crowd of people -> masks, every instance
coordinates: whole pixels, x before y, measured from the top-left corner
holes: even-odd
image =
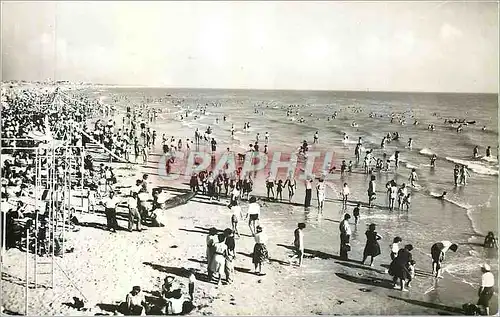
[[[112,168],[102,163],[97,167],[91,154],[81,158],[79,148],[95,142],[108,154],[108,161],[121,159],[125,161],[146,164],[157,141],[157,132],[148,126],[157,119],[160,111],[144,106],[127,109],[120,126],[111,118],[117,113],[115,108],[81,96],[71,97],[55,89],[50,91],[25,89],[8,94],[2,112],[2,152],[9,155],[2,163],[2,201],[15,205],[6,215],[7,233],[7,248],[22,245],[25,230],[30,229],[41,252],[49,253],[51,248],[57,248],[56,255],[61,252],[60,239],[54,236],[58,233],[47,229],[53,220],[48,217],[49,206],[44,210],[37,209],[30,213],[22,197],[34,197],[36,183],[35,169],[56,170],[55,190],[64,191],[64,173],[74,174],[74,182],[68,186],[75,189],[82,186],[87,194],[89,213],[96,212],[99,206],[103,206],[108,230],[115,233],[119,228],[116,216],[118,207],[124,205],[128,212],[128,231],[141,231],[143,225],[162,226],[157,219],[156,211],[164,207],[168,196],[159,188],[151,188],[145,173],[125,195],[117,196],[117,178]],[[194,193],[206,195],[210,201],[227,198],[231,212],[230,226],[221,232],[214,228],[210,229],[206,238],[206,262],[209,281],[230,284],[235,282],[234,263],[236,256],[236,237],[241,238],[239,222],[246,219],[254,242],[252,261],[255,274],[263,276],[269,257],[267,246],[268,238],[261,223],[261,205],[254,195],[254,179],[250,173],[244,174],[239,167],[235,172],[205,170],[192,175],[189,184]],[[391,246],[388,274],[392,275],[395,288],[407,291],[415,277],[415,262],[412,256],[413,245],[407,244],[400,249],[401,237],[395,237]],[[172,282],[173,277],[167,277],[161,291],[161,314],[184,314],[192,301],[195,276],[193,272],[187,272],[186,276],[189,280],[189,299],[184,298],[183,291]],[[376,159],[371,151],[366,151],[363,166],[364,172],[370,175],[367,206],[373,208],[376,197],[375,172],[388,171],[392,160],[399,166],[399,151],[389,160],[386,155]],[[341,189],[343,217],[339,225],[340,241],[339,255],[342,260],[350,260],[351,216],[347,211],[351,190],[346,182]],[[293,203],[298,184],[292,174],[282,180],[269,173],[265,181],[268,200],[282,202],[285,187],[288,192],[288,202]],[[409,210],[412,194],[405,183],[400,186],[392,180],[386,184],[388,209]],[[50,149],[26,150],[22,148],[50,142],[50,137],[56,140],[62,140],[75,147],[69,155],[75,156],[74,164],[58,159],[50,160]],[[310,209],[312,201],[312,190],[316,189],[318,215],[322,215],[326,196],[326,185],[323,178],[310,177],[304,182],[305,192],[304,208]],[[373,266],[375,258],[382,254],[379,242],[383,237],[377,233],[376,224],[371,223],[365,233],[366,240],[361,263]],[[145,301],[140,286],[134,286],[122,307],[125,314],[138,315],[149,313],[151,308]],[[442,263],[448,250],[457,251],[458,245],[446,240],[431,245],[432,273],[436,278],[442,278]],[[167,174],[175,160],[176,151],[189,150],[193,141],[162,135],[162,152],[168,155]],[[490,265],[484,264],[478,304],[484,306],[487,312],[494,284]],[[294,249],[298,267],[304,262],[304,240],[306,223],[298,223],[294,233]],[[195,147],[204,141],[214,154],[217,150],[217,143],[209,126],[204,134],[195,131]],[[68,226],[74,228],[74,208],[57,203],[55,215],[59,215],[67,211]],[[466,167],[455,167],[455,184],[466,183],[468,173]],[[361,202],[357,202],[352,214],[356,226],[361,216]],[[490,232],[484,242],[486,247],[497,247],[495,235]],[[352,172],[352,160],[348,165],[344,159],[340,169],[341,174]],[[355,161],[359,163],[363,141],[359,138],[355,151]],[[108,118],[90,124],[84,120],[92,114]],[[381,146],[399,138],[397,132],[384,137]],[[415,187],[418,177],[414,168],[409,175],[410,186]],[[259,152],[260,135],[257,133],[255,144],[251,144],[250,150]],[[264,153],[271,140],[267,131],[264,136]],[[306,140],[299,149],[306,156],[309,147]],[[319,133],[315,132],[313,144],[319,143]],[[245,198],[249,202],[243,209],[242,202]],[[331,173],[336,169],[328,167],[326,172]],[[51,190],[47,179],[45,190]],[[408,148],[414,146],[410,138]],[[58,102],[58,98],[63,98],[64,102]],[[46,157],[40,160],[37,155]]]

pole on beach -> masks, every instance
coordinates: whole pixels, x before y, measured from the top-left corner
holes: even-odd
[[[29,228],[27,228],[26,233],[26,257],[25,262],[26,260],[25,275],[26,280],[25,293],[25,315],[28,316],[28,312],[29,294],[28,295],[29,286],[28,267],[29,263],[29,246],[30,236],[30,232]]]
[[[80,169],[81,177],[81,200],[82,212],[83,214],[84,202],[84,148],[82,145],[80,155],[81,153],[81,165]]]
[[[36,150],[35,155],[35,232],[34,259],[34,286],[36,291],[37,285],[37,270],[38,242],[39,220],[38,199],[38,185],[39,181],[38,168],[38,150]]]
[[[55,198],[54,191],[54,181],[57,181],[56,176],[55,159],[54,146],[52,145],[52,153],[51,163],[52,161],[51,168],[52,172],[51,187],[50,204],[51,202],[50,212],[52,220],[51,226],[52,228],[52,235],[51,240],[52,248],[51,252],[52,270],[52,277],[51,284],[53,291],[54,289],[54,266],[55,246],[55,242],[57,238],[56,235],[56,223],[54,220],[54,196]]]

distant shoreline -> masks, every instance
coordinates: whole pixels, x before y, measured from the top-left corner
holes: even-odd
[[[226,91],[270,91],[298,93],[306,92],[309,93],[313,92],[320,93],[345,93],[368,94],[392,94],[396,95],[403,94],[413,94],[417,95],[426,94],[451,95],[491,95],[498,96],[499,92],[459,92],[419,91],[389,91],[367,90],[332,90],[314,89],[310,90],[304,89],[273,89],[251,88],[233,88],[203,87],[199,88],[193,87],[182,87],[160,86],[134,85],[119,85],[111,84],[89,83],[75,83],[64,81],[57,82],[17,81],[2,81],[2,87],[9,85],[31,85],[54,86],[71,86],[82,87],[124,89],[154,89],[177,90]]]

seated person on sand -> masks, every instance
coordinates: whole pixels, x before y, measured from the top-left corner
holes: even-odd
[[[175,281],[175,277],[173,276],[166,276],[164,280],[164,282],[162,286],[161,295],[164,300],[166,300],[172,297],[174,289],[178,289],[177,284]]]
[[[131,292],[127,294],[125,304],[124,310],[124,314],[127,315],[145,316],[146,314],[145,310],[146,306],[146,303],[144,295],[141,291],[140,286],[134,286]]]
[[[168,315],[181,315],[185,312],[185,308],[184,310],[186,300],[185,299],[182,293],[181,289],[177,288],[179,289],[175,289],[172,293],[172,297],[167,300],[166,305],[166,309],[165,314]]]
[[[138,196],[139,202],[139,211],[143,219],[147,217],[148,217],[149,213],[152,209],[152,207],[151,203],[152,199],[151,195],[142,188],[139,192]]]
[[[157,208],[163,208],[165,207],[165,203],[168,197],[167,193],[165,192],[160,188],[158,189],[157,204]]]
[[[498,246],[496,237],[495,237],[493,232],[489,231],[487,235],[484,240],[484,247],[487,248],[494,248],[498,249]]]

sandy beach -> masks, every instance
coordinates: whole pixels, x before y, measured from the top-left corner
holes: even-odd
[[[402,315],[462,314],[461,304],[476,301],[477,285],[468,285],[446,274],[444,279],[436,282],[431,276],[429,255],[423,252],[414,254],[418,264],[416,280],[408,293],[393,289],[392,278],[385,272],[390,262],[388,249],[392,237],[384,235],[385,228],[379,229],[383,237],[382,254],[376,258],[374,268],[360,264],[365,241],[364,232],[368,223],[363,220],[365,216],[376,216],[375,211],[363,210],[361,223],[353,227],[351,261],[342,261],[338,255],[340,241],[338,227],[343,215],[338,192],[342,185],[340,180],[328,182],[328,193],[323,217],[319,217],[315,206],[306,212],[301,205],[305,199],[301,183],[294,201],[298,204],[278,203],[265,200],[264,172],[256,177],[253,194],[262,198],[262,219],[260,223],[269,237],[268,248],[271,261],[264,265],[265,276],[254,275],[251,257],[254,241],[245,220],[240,222],[239,227],[242,237],[236,240],[235,283],[219,286],[207,280],[205,249],[205,239],[209,228],[214,227],[221,230],[231,226],[231,215],[226,197],[214,203],[200,194],[184,205],[159,212],[158,219],[165,227],[146,227],[141,233],[119,230],[115,235],[105,230],[106,219],[102,210],[92,214],[79,211],[87,209],[86,200],[81,207],[79,198],[75,201],[79,223],[78,231],[66,233],[66,245],[74,247],[74,251],[56,259],[55,289],[40,287],[29,290],[29,313],[44,315],[81,315],[114,314],[119,304],[134,285],[140,285],[147,297],[156,298],[166,275],[175,276],[185,291],[187,283],[187,269],[194,269],[197,277],[192,315],[355,315],[359,314]],[[115,187],[119,194],[126,195],[135,181],[147,173],[152,187],[164,187],[170,198],[189,191],[187,178],[167,181],[159,175],[160,147],[158,140],[147,166],[112,163],[118,182]],[[2,294],[5,312],[24,314],[25,253],[15,249],[9,249],[4,258],[2,276]],[[293,232],[298,222],[308,221],[305,231],[306,256],[302,268],[289,261],[293,248]],[[192,138],[192,131],[175,120],[166,125],[163,120],[161,124],[152,124],[160,139],[163,133],[184,139]],[[366,185],[364,177],[353,177],[349,181],[352,191],[362,193]],[[121,228],[127,228],[127,208],[118,207],[118,223]],[[85,300],[85,309],[79,310],[73,307],[73,296]],[[120,102],[115,120],[119,123],[126,105]],[[365,199],[354,194],[346,211],[351,212],[355,201]],[[493,300],[491,311],[497,311],[497,301]],[[50,275],[38,282],[46,286]],[[386,189],[382,188],[378,191],[383,198]],[[245,213],[247,203],[243,201],[242,206]],[[33,268],[31,264],[28,269],[31,276]]]

